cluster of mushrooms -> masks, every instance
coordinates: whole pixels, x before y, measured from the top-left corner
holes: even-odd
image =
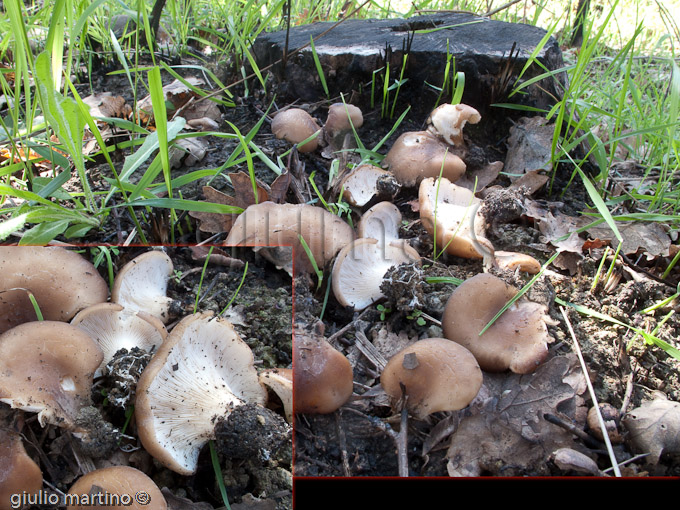
[[[36,413],[40,424],[60,427],[85,443],[94,431],[82,418],[83,413],[93,409],[91,396],[94,378],[111,369],[115,354],[140,350],[139,362],[146,362],[133,391],[109,402],[120,407],[134,403],[136,428],[143,447],[165,467],[186,476],[195,472],[201,447],[214,437],[215,425],[238,406],[247,403],[265,406],[269,388],[280,396],[289,421],[292,413],[292,376],[289,369],[256,370],[252,349],[241,339],[230,322],[205,311],[187,315],[168,330],[170,299],[167,295],[168,282],[173,272],[173,262],[162,249],[150,249],[128,262],[116,275],[112,291],[92,263],[75,251],[60,247],[30,247],[0,246],[0,391],[0,402],[29,413]],[[4,476],[0,476],[0,508],[8,508],[10,493],[35,493],[43,487],[41,470],[26,453],[19,432],[10,426],[0,426],[0,461]],[[130,466],[94,470],[74,483],[70,493],[87,494],[94,484],[109,493],[146,491],[152,498],[138,508],[166,508],[165,500],[151,479]],[[37,300],[37,310],[30,298]]]
[[[450,296],[441,321],[444,338],[420,339],[387,361],[379,382],[396,408],[422,418],[433,412],[459,410],[469,405],[482,386],[482,370],[493,372],[510,370],[517,373],[531,373],[546,358],[550,341],[548,307],[521,297],[480,336],[480,332],[519,291],[488,270],[500,268],[536,274],[542,266],[530,256],[496,251],[485,235],[486,223],[479,210],[482,201],[470,190],[455,183],[466,173],[465,157],[467,149],[463,135],[464,125],[481,121],[481,115],[471,106],[443,104],[430,113],[426,130],[401,134],[380,165],[356,164],[341,182],[342,198],[359,210],[367,204],[374,204],[364,211],[355,228],[322,207],[309,204],[276,204],[269,202],[248,207],[237,219],[226,240],[227,245],[260,244],[298,244],[303,237],[318,267],[332,263],[332,290],[339,304],[361,311],[385,297],[380,289],[388,269],[403,264],[420,264],[420,254],[399,236],[402,215],[392,201],[379,199],[395,180],[398,188],[418,188],[420,219],[427,232],[451,255],[484,260],[484,271],[462,283]],[[294,335],[294,409],[296,413],[331,413],[353,396],[352,369],[347,358],[325,339],[322,332],[296,327]],[[363,120],[359,108],[343,102],[330,106],[327,123],[322,127],[303,109],[290,108],[273,117],[272,132],[307,153],[361,127]]]

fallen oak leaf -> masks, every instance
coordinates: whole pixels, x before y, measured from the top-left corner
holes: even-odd
[[[242,172],[228,174],[234,190],[234,196],[229,195],[218,190],[211,186],[203,186],[203,193],[207,202],[239,207],[244,210],[250,205],[267,201],[269,197],[269,192],[262,183],[256,180],[257,196],[256,200],[250,175]],[[213,233],[229,232],[239,214],[226,214],[196,211],[190,211],[189,215],[199,221],[199,229],[204,232]]]
[[[657,257],[665,257],[669,256],[671,241],[670,237],[661,224],[655,222],[651,222],[631,221],[633,222],[617,222],[617,226],[623,239],[621,250],[625,255],[631,255],[637,253],[640,248],[646,253],[649,259]],[[601,224],[587,229],[586,231],[591,237],[602,240],[608,241],[616,246],[616,234],[605,224]]]
[[[623,425],[628,429],[630,441],[636,451],[649,454],[646,459],[648,463],[657,464],[663,454],[680,454],[680,403],[661,398],[651,401],[643,402],[640,407],[634,409],[625,415],[622,421]]]

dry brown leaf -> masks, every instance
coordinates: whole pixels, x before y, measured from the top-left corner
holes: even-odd
[[[205,156],[207,152],[208,143],[204,140],[200,138],[183,138],[176,141],[170,149],[169,154],[171,167],[176,168],[183,164],[186,166],[192,166],[201,161]]]
[[[551,149],[554,130],[553,126],[548,124],[544,117],[536,117],[528,118],[519,119],[516,125],[510,128],[510,136],[508,140],[508,153],[505,163],[505,170],[509,175],[518,177],[522,174],[536,170],[550,171],[552,167],[551,160]]]
[[[210,186],[203,186],[203,192],[205,201],[225,205],[235,206],[245,210],[250,205],[263,202],[269,200],[269,194],[265,187],[260,183],[256,181],[258,197],[257,201],[253,192],[252,182],[249,175],[243,172],[228,174],[234,188],[234,196],[228,195]],[[204,232],[213,233],[227,232],[230,231],[233,223],[239,214],[226,214],[191,211],[188,213],[199,221],[199,229]]]
[[[455,183],[455,184],[476,192],[480,192],[493,182],[494,182],[503,169],[503,164],[500,160],[494,162],[488,163],[484,166],[472,172],[467,172],[459,179]]]
[[[660,398],[652,401],[645,402],[639,407],[631,411],[623,418],[622,422],[629,432],[629,439],[637,452],[650,454],[645,459],[652,464],[657,464],[662,454],[680,454],[680,403]]]
[[[549,177],[538,170],[532,170],[515,180],[510,187],[515,188],[523,187],[527,191],[528,195],[532,195],[543,187],[548,181]]]
[[[504,374],[485,374],[483,387],[475,400],[461,417],[458,430],[453,434],[447,455],[449,476],[478,476],[484,473],[507,476],[536,475],[548,474],[546,462],[552,453],[560,448],[578,448],[573,435],[543,419],[546,413],[559,415],[578,425],[585,425],[586,409],[582,395],[586,392],[586,383],[577,358],[574,354],[554,357],[540,366],[532,375]]]
[[[90,114],[95,117],[128,118],[132,110],[125,100],[122,96],[114,96],[109,92],[104,92],[91,95],[83,98],[83,102],[90,107]]]
[[[167,109],[168,116],[171,117],[175,111],[181,108],[190,100],[196,96],[196,93],[192,91],[189,87],[179,80],[176,80],[164,86],[163,91],[166,102],[170,104]],[[141,125],[153,125],[153,109],[151,96],[149,95],[138,102],[137,107],[137,114],[138,120]],[[192,86],[197,87],[205,83],[201,79],[194,77],[188,77],[184,79]]]
[[[645,222],[636,221],[632,222],[617,222],[617,227],[623,239],[621,250],[624,254],[629,255],[637,253],[641,249],[651,259],[657,257],[665,257],[669,256],[671,241],[670,237],[661,224],[654,222]],[[605,223],[600,225],[587,229],[587,233],[594,238],[608,241],[616,245],[617,243],[615,234]]]

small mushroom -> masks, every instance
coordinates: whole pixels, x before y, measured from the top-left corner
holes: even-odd
[[[312,414],[323,414],[332,413],[350,399],[353,389],[353,374],[351,365],[346,357],[328,343],[326,339],[319,335],[311,334],[298,329],[295,334],[293,348],[294,357],[293,366],[293,404],[295,413]]]
[[[445,337],[462,345],[472,352],[483,370],[491,372],[500,372],[508,369],[515,373],[522,374],[532,373],[548,354],[548,343],[554,341],[547,331],[547,322],[552,322],[547,314],[548,306],[521,298],[516,301],[481,335],[479,334],[504,306],[517,294],[518,290],[490,273],[480,273],[468,279],[455,289],[448,300],[442,318],[442,326]]]
[[[167,254],[160,250],[150,250],[139,255],[124,265],[115,278],[112,293],[111,301],[117,303],[130,310],[141,311],[153,315],[166,323],[170,320],[169,310],[172,299],[167,296],[167,288],[169,279],[173,273],[174,267],[173,262]]]
[[[35,310],[29,298],[29,292],[34,296],[45,320],[68,321],[82,308],[108,300],[108,285],[95,268],[93,264],[76,252],[62,247],[2,246],[0,251],[0,333],[25,322],[37,320]]]
[[[310,414],[326,414],[334,412],[350,399],[353,391],[353,373],[351,365],[347,357],[333,347],[323,336],[307,332],[298,327],[294,332],[293,353],[293,404],[295,413]]]
[[[276,246],[292,246],[300,249],[300,236],[305,240],[317,265],[321,268],[336,255],[338,251],[354,239],[354,231],[345,221],[323,208],[307,204],[277,204],[269,201],[249,206],[235,221],[225,242],[229,246],[251,246],[255,247]]]
[[[361,109],[354,105],[346,103],[334,103],[329,107],[327,119],[324,125],[324,130],[330,139],[337,139],[352,131],[352,127],[356,129],[360,128],[363,124],[363,115]]]
[[[71,487],[65,498],[67,505],[67,510],[86,510],[128,508],[134,510],[167,510],[167,503],[160,489],[151,478],[138,469],[128,466],[113,466],[94,470],[80,477]]]
[[[214,439],[215,421],[227,415],[233,408],[246,402],[264,404],[267,396],[265,388],[259,382],[251,349],[239,336],[228,321],[212,317],[211,313],[205,312],[185,317],[175,326],[142,373],[137,386],[135,412],[140,440],[148,452],[166,467],[180,474],[188,475],[195,472],[201,447],[210,439]]]
[[[481,121],[481,116],[477,110],[469,105],[461,104],[442,104],[432,111],[427,121],[428,125],[428,131],[453,146],[460,146],[464,144],[463,135],[463,128],[467,123],[476,124]]]
[[[293,370],[286,368],[275,368],[271,369],[266,369],[259,373],[260,382],[264,385],[272,390],[279,398],[284,408],[284,413],[288,423],[292,425],[293,413]]]
[[[289,108],[279,112],[274,117],[271,124],[272,133],[279,139],[284,139],[289,142],[297,145],[322,130],[311,115],[303,109],[297,108]],[[298,147],[298,152],[310,152],[315,150],[318,146],[318,135],[309,141]]]
[[[452,152],[451,147],[426,131],[406,132],[398,138],[388,152],[382,163],[383,167],[387,167],[402,185],[408,187],[417,186],[424,179],[441,175],[452,182],[457,180],[466,172],[466,164],[458,155]]]
[[[370,164],[363,164],[354,168],[342,181],[341,185],[343,192],[342,196],[350,205],[362,207],[369,203],[372,199],[380,194],[378,187],[380,180],[392,175],[391,172]]]
[[[531,274],[536,274],[540,272],[541,268],[540,262],[533,257],[527,254],[515,252],[503,251],[499,250],[494,252],[494,260],[497,267],[504,270],[513,271],[513,272],[517,270]]]
[[[0,510],[7,510],[20,508],[11,500],[22,494],[31,495],[36,494],[41,490],[43,483],[43,476],[40,468],[26,452],[20,434],[13,430],[6,427],[0,427]]]
[[[48,423],[74,430],[76,417],[81,408],[89,405],[94,373],[103,359],[103,353],[96,343],[87,333],[67,323],[55,321],[36,321],[22,324],[0,335],[0,401],[29,412],[37,412],[38,421],[43,427]]]
[[[406,406],[410,413],[417,418],[421,419],[434,412],[459,410],[469,405],[481,388],[483,377],[477,360],[464,346],[443,338],[430,338],[417,341],[399,352],[390,359],[383,370],[380,379],[382,387],[390,397],[394,407],[406,395]]]
[[[419,190],[419,205],[421,222],[429,234],[435,236],[438,250],[445,247],[449,254],[466,258],[481,258],[492,255],[494,251],[492,244],[485,236],[484,219],[477,206],[481,203],[480,199],[476,198],[472,191],[457,185],[444,178],[440,179],[429,178],[422,181]],[[474,216],[474,231],[471,226],[471,220]]]
[[[111,361],[116,353],[122,349],[130,350],[137,347],[151,354],[155,348],[159,347],[167,336],[167,330],[160,319],[145,312],[130,310],[117,303],[102,303],[87,308],[78,313],[72,320],[71,324],[81,329],[90,335],[97,343],[102,350],[104,355],[103,360],[95,375],[99,374],[105,365]]]
[[[396,240],[383,245],[379,240],[368,238],[361,238],[354,241],[341,250],[337,257],[332,270],[332,284],[333,292],[338,302],[344,306],[350,306],[357,310],[362,310],[384,297],[381,287],[385,275],[390,268],[407,263],[412,263],[420,260],[419,253],[404,240]]]

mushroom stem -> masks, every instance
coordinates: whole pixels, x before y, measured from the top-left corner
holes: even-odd
[[[470,239],[474,247],[483,257],[483,268],[485,273],[495,266],[494,250],[487,247],[480,243],[477,237],[475,229],[475,221],[478,209],[481,205],[481,202],[477,202],[472,205],[469,218],[470,226]]]

